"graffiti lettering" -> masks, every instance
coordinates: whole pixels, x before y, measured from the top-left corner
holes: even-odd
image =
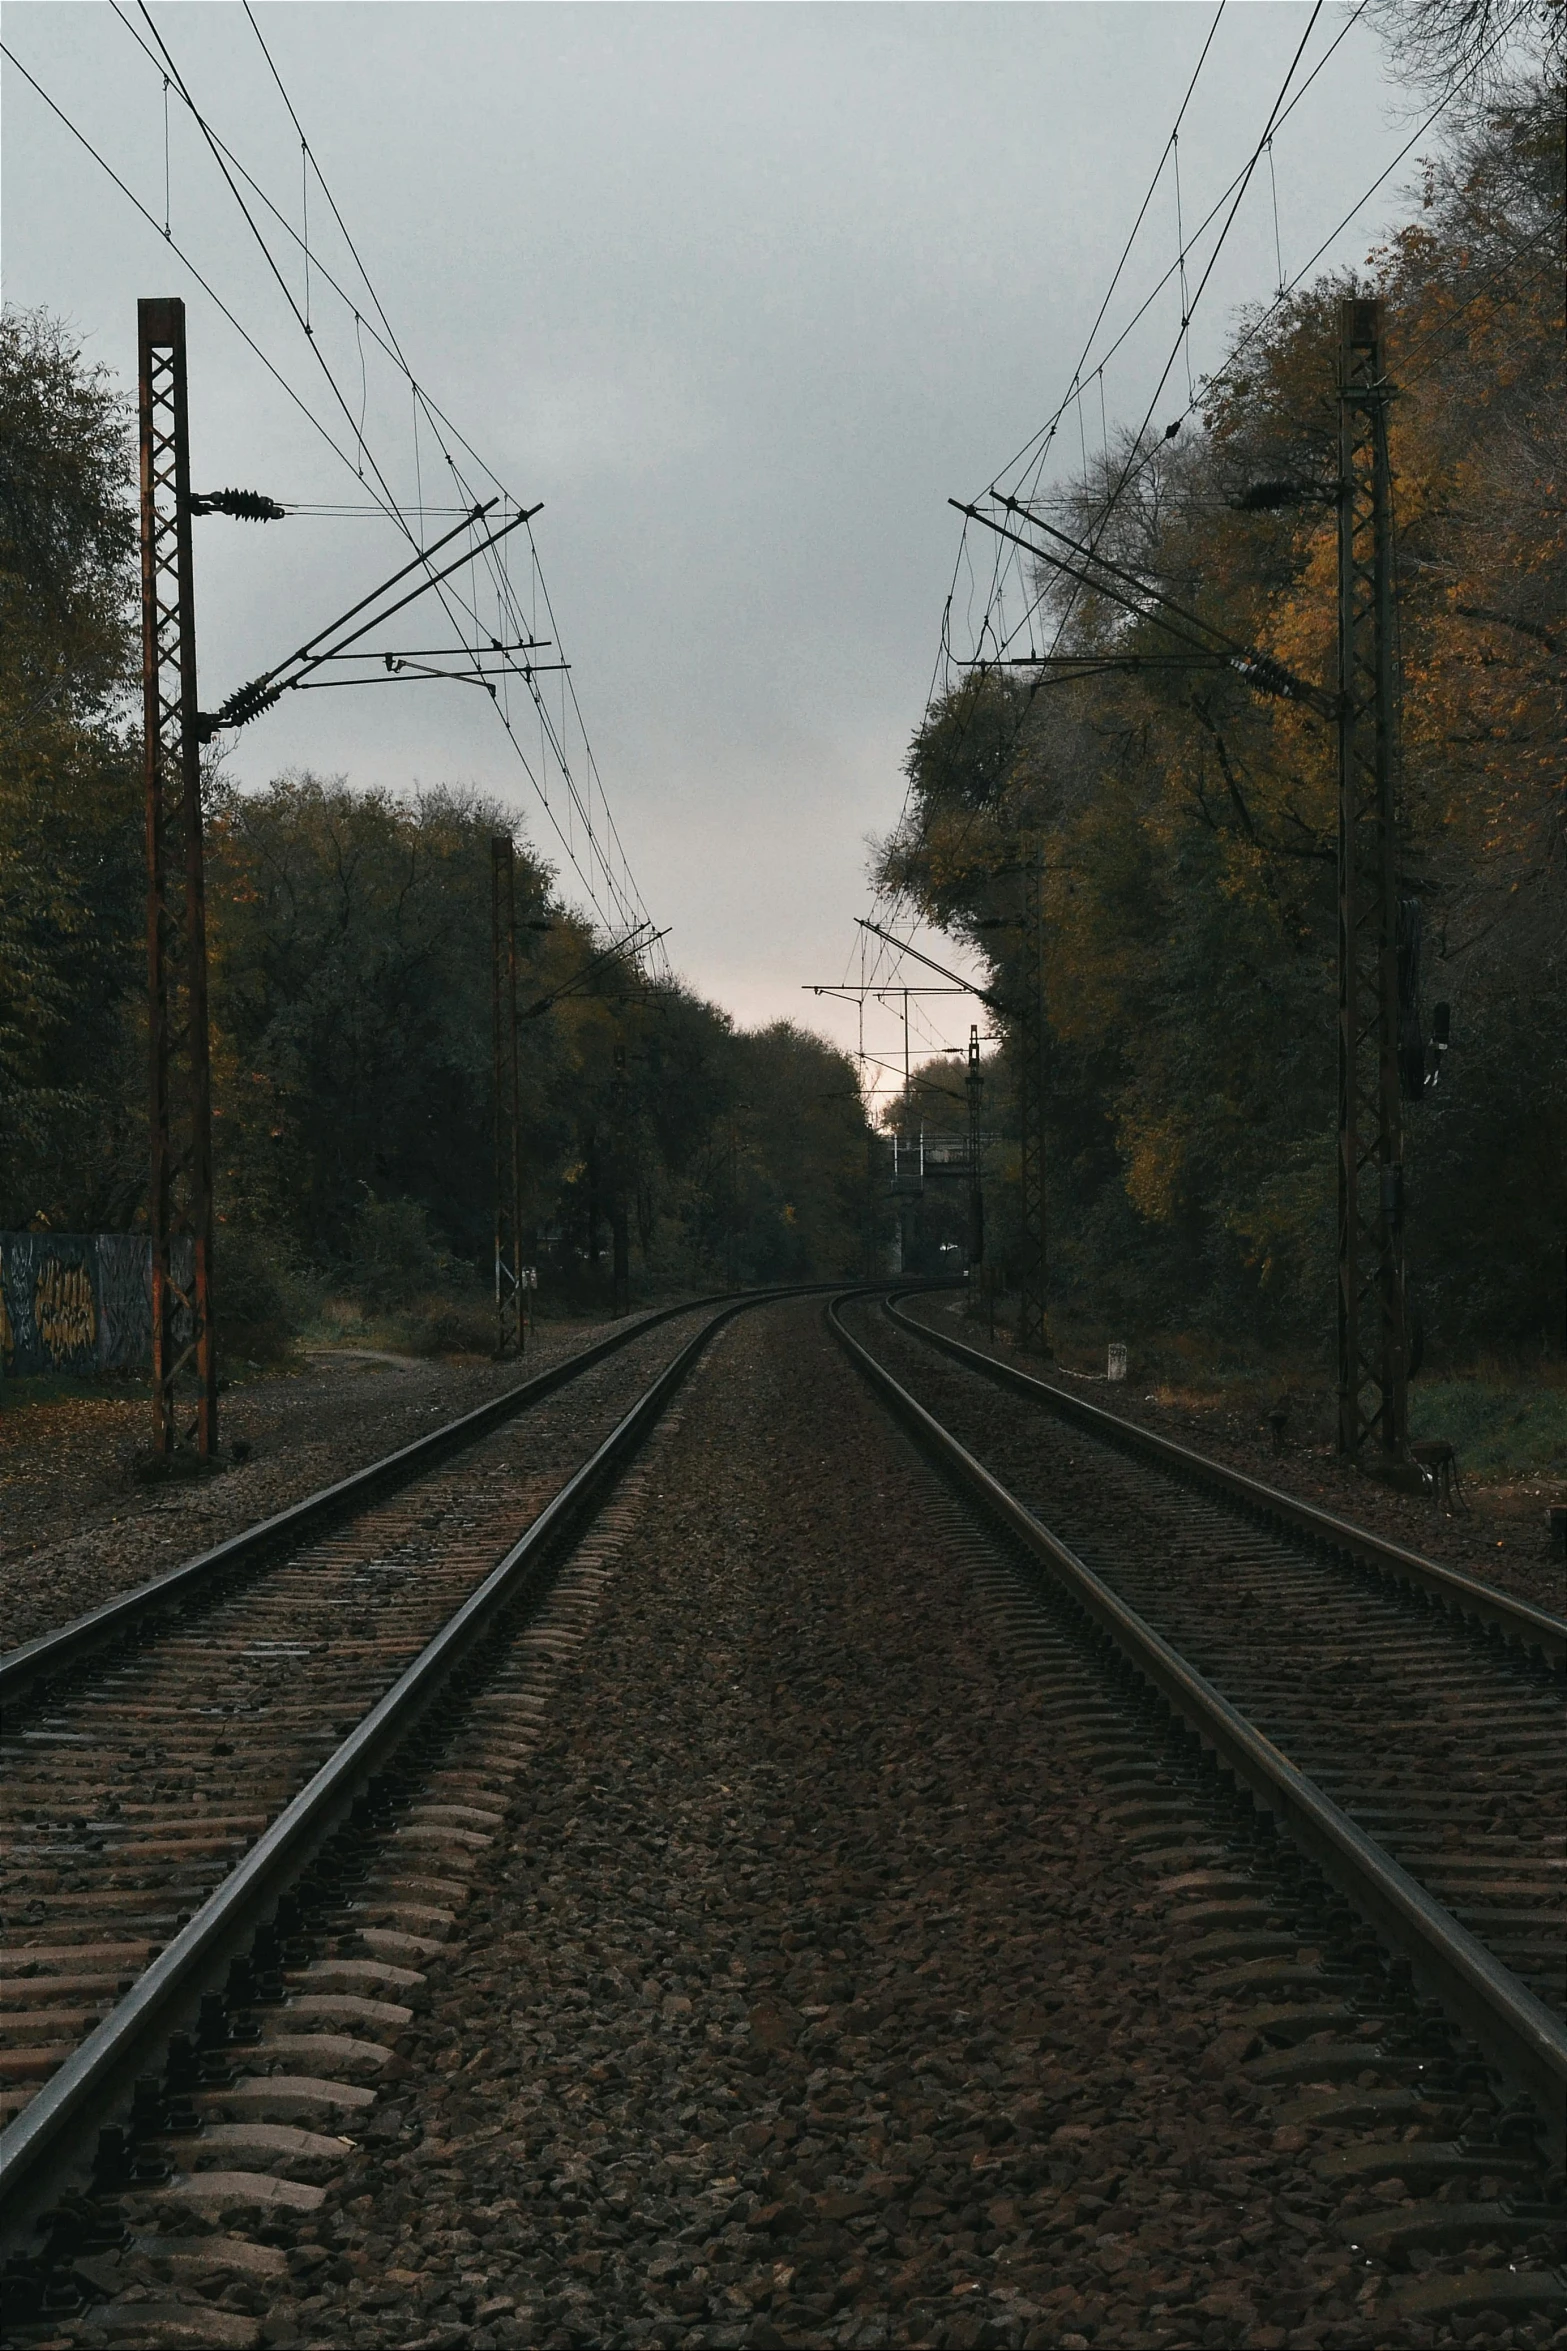
[[[62,1265],[57,1258],[49,1258],[40,1270],[34,1296],[35,1319],[40,1336],[56,1366],[68,1356],[92,1347],[96,1337],[96,1319],[90,1276],[84,1264]]]

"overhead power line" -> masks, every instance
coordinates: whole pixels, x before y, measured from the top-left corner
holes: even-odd
[[[1183,235],[1177,260],[1098,361],[1097,372],[1102,386],[1103,369],[1164,286],[1184,269],[1186,259],[1227,204],[1231,206],[1193,298],[1183,301],[1181,323],[1140,432],[1145,430],[1173,365],[1189,334],[1190,320],[1207,285],[1258,162],[1281,125],[1290,116],[1369,2],[1360,0],[1293,98],[1290,89],[1321,11],[1322,0],[1317,0],[1248,162],[1230,182],[1188,241]],[[992,479],[992,495],[999,495],[994,486],[1034,451],[1032,474],[1035,484],[1063,415],[1082,390],[1095,335],[1103,321],[1182,124],[1224,13],[1221,0],[1128,237],[1065,394],[1050,418]],[[967,547],[966,525],[944,607],[936,661],[927,702],[933,700],[942,669],[952,660],[949,634],[953,597]],[[978,635],[981,645],[989,633],[1008,565],[999,545],[992,560],[990,587]],[[994,653],[980,656],[975,666],[986,669],[1004,657],[1017,628],[996,642]],[[1020,629],[1040,601],[1037,593],[1032,595]],[[899,824],[906,821],[910,798],[906,792]],[[1064,617],[1050,650],[1059,648]]]
[[[633,911],[647,912],[630,876],[630,867],[598,772],[572,680],[565,678],[588,766],[588,799],[586,805],[578,789],[566,743],[530,671],[525,678],[540,724],[541,734],[567,787],[568,803],[583,820],[590,862],[597,865],[619,918],[625,921]],[[438,419],[446,435],[436,432],[437,444],[456,484],[470,497],[476,485],[465,479],[445,440],[454,438],[497,488],[503,488],[493,471],[473,451],[415,379],[388,316],[307,139],[298,114],[252,12],[247,7],[247,17],[289,113],[291,123],[345,239],[389,342],[383,344],[411,387],[415,402],[415,447],[417,456],[417,412],[422,407],[433,426]],[[584,875],[568,831],[564,833],[512,725],[509,710],[497,700],[497,709],[515,752],[538,792],[548,819],[597,906],[591,874]],[[519,629],[524,622],[505,564],[486,555],[484,564],[500,605]],[[606,855],[600,828],[593,814],[592,796],[595,785],[603,815],[603,828],[611,854]],[[533,548],[535,577],[548,605],[548,592]],[[614,869],[614,853],[618,853],[622,880],[618,883]],[[356,306],[354,311],[356,334],[362,323]],[[346,303],[349,297],[331,281]]]
[[[1086,353],[1054,412],[1017,453],[992,476],[992,486],[1014,473],[1028,453],[1036,451],[1035,478],[1064,415],[1089,381],[1102,380],[1104,371],[1163,291],[1179,277],[1182,255],[1178,256],[1156,279],[1144,299],[1090,369]],[[1358,0],[1319,60],[1278,113],[1271,131],[1263,133],[1262,148],[1271,153],[1272,141],[1298,108],[1339,47],[1370,4],[1370,0]],[[1191,254],[1255,166],[1254,160],[1231,179],[1184,244],[1184,253]],[[1164,149],[1148,194],[1151,198],[1185,109],[1185,101]],[[1100,324],[1111,297],[1107,294],[1094,329]],[[1031,495],[1025,483],[1019,483],[1019,494]],[[1147,207],[1147,197],[1138,216],[1139,224]],[[1118,281],[1125,255],[1115,274]]]
[[[307,194],[312,176],[359,273],[372,314],[368,319],[310,241],[309,220],[303,238],[201,112],[160,29],[137,0],[149,39],[117,4],[116,17],[195,122],[328,386],[352,439],[345,443],[322,420],[183,247],[25,65],[5,46],[3,53],[97,166],[191,273],[191,277],[337,458],[365,482],[374,506],[417,547],[420,540],[364,436],[364,421],[321,348],[319,326],[289,289],[246,191],[304,255],[313,285],[330,288],[353,319],[362,360],[365,337],[412,387],[416,431],[422,414],[466,510],[482,501],[460,455],[515,509],[522,507],[414,376],[342,213],[301,125],[300,118],[253,14],[246,13],[301,147]],[[547,764],[541,771],[520,738],[504,692],[492,696],[515,755],[532,784],[548,824],[596,911],[612,931],[647,915],[600,777],[569,664],[528,664],[511,672],[526,689]],[[469,590],[454,572],[434,587],[463,651],[476,658],[490,639],[535,634],[497,545],[475,551],[471,570],[483,572],[503,626],[485,626]],[[530,527],[530,557],[535,589],[559,635]],[[564,698],[557,716],[537,681],[545,669],[560,677]],[[548,789],[548,766],[558,770],[566,795],[558,810]],[[565,730],[567,709],[583,760],[581,783]],[[580,826],[581,854],[573,837],[573,817]]]
[[[1244,168],[1232,185],[1233,193],[1226,216],[1189,304],[1183,300],[1181,321],[1123,468],[1094,526],[1089,552],[1094,552],[1131,477],[1145,436],[1189,331],[1190,321],[1209,283],[1255,171],[1270,142],[1297,69],[1309,43],[1325,1],[1314,0],[1311,14],[1269,112],[1262,132]],[[1058,648],[1075,606],[1076,591],[1074,587],[1057,622],[1051,650]],[[1165,441],[1174,436],[1182,420],[1177,420],[1164,434]]]
[[[1261,335],[1353,219],[1390,178],[1458,96],[1469,79],[1482,70],[1489,56],[1505,43],[1523,10],[1521,6],[1497,31],[1489,47],[1474,60],[1464,81],[1447,92],[1432,108],[1388,164],[1376,176],[1314,250],[1246,328],[1227,354],[1227,363],[1244,353]],[[1157,460],[1164,445],[1198,409],[1207,393],[1206,384],[1198,389],[1152,449],[1142,453],[1140,445],[1158,399],[1151,403],[1119,481],[1111,493],[1100,518],[1099,532],[1119,499]],[[997,642],[997,655],[1004,652],[1030,620],[1042,600],[1042,590],[1031,594],[1022,615]],[[1056,629],[1051,645],[1057,646],[1071,610],[1070,602]],[[945,612],[941,642],[943,654],[950,652]],[[1179,335],[1165,370],[1165,381],[1179,346]],[[1281,123],[1303,94],[1302,90],[1279,118]],[[989,625],[992,603],[981,626],[981,636]],[[1159,281],[1162,288],[1174,273],[1172,269]]]
[[[1093,346],[1155,194],[1223,17],[1228,0],[1220,0],[1171,128],[1085,341],[1067,390],[1051,419],[1028,440],[996,478],[1012,471],[1042,438],[1048,443],[1069,405],[1081,390]]]

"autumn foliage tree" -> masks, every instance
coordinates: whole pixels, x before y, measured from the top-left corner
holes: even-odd
[[[102,1079],[136,1044],[136,983],[145,975],[137,765],[125,700],[132,646],[130,597],[135,539],[130,450],[123,403],[106,371],[88,366],[60,326],[40,313],[7,311],[0,320],[0,900],[0,1190],[10,1220],[69,1197],[87,1221],[114,1225],[130,1211],[142,1176],[122,1147],[125,1122],[107,1101]]]
[[[481,1288],[491,1242],[491,837],[516,832],[524,946],[522,1064],[525,1208],[554,1293],[602,1304],[610,1223],[625,1190],[636,1289],[851,1272],[860,1264],[865,1118],[851,1063],[787,1022],[749,1033],[678,983],[651,989],[561,897],[508,810],[469,792],[407,792],[296,773],[241,791],[216,768],[204,781],[219,1315],[241,1352],[279,1336],[296,1301],[331,1279],[353,1281],[374,1304],[424,1283]],[[124,393],[43,314],[5,314],[0,355],[0,1227],[127,1230],[144,1225],[146,1181],[145,883],[136,685],[134,458]]]
[[[1335,1156],[1336,757],[1332,726],[1303,705],[1256,694],[1232,669],[1124,669],[1068,684],[978,670],[929,710],[911,751],[909,815],[880,855],[879,878],[985,954],[1002,993],[1018,983],[1020,864],[1043,850],[1049,919],[1050,1181],[1057,1299],[1126,1318],[1192,1320],[1235,1335],[1321,1345],[1331,1327]],[[1564,808],[1567,433],[1559,260],[1563,213],[1561,93],[1548,77],[1496,90],[1425,179],[1418,213],[1375,259],[1388,325],[1398,582],[1404,887],[1424,909],[1424,996],[1451,1002],[1454,1041],[1439,1088],[1408,1111],[1414,1306],[1431,1340],[1454,1346],[1559,1344],[1567,1119],[1567,837]],[[1230,359],[1208,383],[1201,428],[1139,459],[1114,449],[1051,508],[1049,518],[1228,632],[1331,688],[1335,675],[1336,282],[1325,280],[1238,326]],[[1065,648],[1122,655],[1170,647],[1159,630],[1090,595],[1039,579]]]

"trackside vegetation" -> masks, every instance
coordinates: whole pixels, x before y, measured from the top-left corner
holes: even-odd
[[[433,1348],[493,1343],[484,1303],[492,1228],[490,841],[506,832],[516,843],[524,1011],[592,964],[607,942],[561,898],[510,810],[472,793],[294,773],[243,791],[215,770],[205,792],[218,1235],[216,1287],[229,1355],[271,1355],[305,1324],[372,1329],[399,1345]],[[139,747],[131,700],[135,651],[133,453],[123,393],[47,316],[10,312],[0,335],[0,825],[6,856],[0,907],[0,1229],[134,1230],[146,1220],[145,905]],[[611,960],[590,985],[522,1024],[523,1184],[545,1305],[602,1306],[608,1293],[614,1138],[621,1137],[633,1294],[854,1273],[861,1265],[867,1128],[853,1064],[816,1036],[783,1021],[750,1033],[680,984],[650,990]]]
[[[996,667],[961,675],[926,713],[910,750],[907,819],[881,847],[876,879],[978,952],[1002,997],[1022,992],[1019,871],[1042,856],[1047,904],[1048,1144],[1051,1310],[1064,1323],[1201,1333],[1244,1357],[1331,1363],[1335,1207],[1336,775],[1334,730],[1301,704],[1259,696],[1227,669],[1152,667],[1059,682]],[[1425,166],[1416,212],[1372,262],[1388,325],[1403,704],[1404,886],[1423,910],[1421,999],[1451,1004],[1452,1042],[1438,1086],[1407,1109],[1410,1296],[1428,1362],[1561,1363],[1567,1171],[1567,405],[1562,336],[1563,91],[1556,69],[1488,90],[1446,152]],[[1331,687],[1335,673],[1336,281],[1323,279],[1269,314],[1239,318],[1232,357],[1207,383],[1202,415],[1144,464],[1102,521],[1129,452],[1114,446],[1043,510],[1047,519],[1241,640]],[[1060,650],[1121,656],[1159,643],[1123,609],[1037,581]],[[1015,1258],[1011,1068],[1005,1045],[988,1071],[985,1122],[999,1133],[990,1231],[998,1258]],[[1257,484],[1291,485],[1288,501],[1259,503]],[[953,1064],[925,1082],[961,1087]]]

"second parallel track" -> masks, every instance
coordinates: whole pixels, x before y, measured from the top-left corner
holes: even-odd
[[[1432,1607],[1425,1593],[1356,1569],[1305,1508],[1296,1527],[1192,1481],[1199,1459],[1179,1478],[1152,1451],[1130,1458],[1115,1436],[1053,1411],[1051,1392],[1013,1373],[999,1395],[984,1358],[929,1334],[894,1309],[876,1316],[862,1300],[835,1319],[923,1442],[1046,1563],[1063,1571],[1104,1624],[1195,1725],[1207,1708],[1214,1719],[1199,1731],[1261,1801],[1276,1758],[1275,1808],[1290,1819],[1290,1774],[1323,1816],[1336,1815],[1345,1870],[1368,1872],[1356,1898],[1374,1916],[1379,1854],[1397,1898],[1375,1923],[1405,1930],[1412,1945],[1446,1936],[1463,1963],[1442,1985],[1483,2041],[1487,2002],[1524,2020],[1518,2033],[1499,2022],[1490,2045],[1547,2109],[1556,2135],[1567,2074],[1567,1871],[1560,1677],[1540,1653],[1567,1628],[1520,1605],[1518,1633],[1505,1645],[1477,1609]]]
[[[0,1662],[10,1693],[0,1756],[8,1777],[7,1821],[0,1848],[0,2071],[6,2120],[0,2194],[31,2205],[28,2179],[55,2178],[60,2158],[173,2028],[193,2020],[195,2001],[346,1809],[484,1624],[634,1450],[714,1330],[768,1293],[662,1312],[328,1492]]]

